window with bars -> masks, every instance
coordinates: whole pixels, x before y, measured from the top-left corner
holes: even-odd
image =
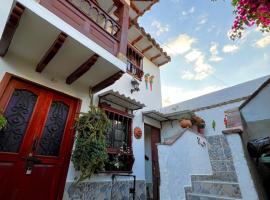
[[[130,129],[131,119],[127,117],[117,113],[109,111],[105,111],[109,120],[111,121],[111,126],[106,135],[106,140],[108,149],[109,148],[120,148],[124,146],[129,146],[129,135]]]
[[[132,167],[134,162],[134,158],[131,143],[132,118],[132,116],[127,113],[118,110],[104,104],[99,105],[105,112],[107,116],[111,123],[111,126],[107,132],[106,137],[107,148],[108,156],[108,160],[105,164],[105,168],[106,172],[121,173],[132,173]]]

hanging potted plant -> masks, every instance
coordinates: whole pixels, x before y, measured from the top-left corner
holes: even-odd
[[[201,117],[194,115],[191,120],[192,120],[192,124],[196,125],[197,127],[198,132],[201,134],[205,133],[204,132],[205,126],[205,122]]]
[[[7,124],[7,120],[4,115],[2,109],[0,109],[0,131],[1,131],[5,128]]]
[[[75,170],[80,172],[79,177],[76,177],[77,181],[76,181],[75,185],[84,180],[91,177],[91,175],[100,171],[104,171],[105,164],[107,159],[107,150],[106,145],[105,134],[110,126],[110,122],[107,117],[104,111],[97,107],[93,105],[92,101],[92,97],[90,94],[91,101],[88,113],[81,113],[80,117],[76,120],[75,127],[77,134],[76,138],[75,147],[71,159],[74,165]]]
[[[183,128],[191,128],[192,127],[192,123],[190,119],[181,119],[179,122],[180,126]]]
[[[192,116],[194,116],[194,113],[188,113],[186,114],[179,119],[179,125],[183,128],[191,128],[192,126]]]

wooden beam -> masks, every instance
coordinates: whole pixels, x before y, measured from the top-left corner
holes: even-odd
[[[157,65],[159,66],[159,67],[169,62],[171,60],[168,60],[163,62]]]
[[[161,56],[161,54],[157,54],[156,56],[151,57],[151,59],[149,60],[153,61],[159,57]]]
[[[71,84],[79,78],[91,68],[97,61],[99,57],[99,55],[97,54],[95,54],[92,56],[84,63],[79,67],[71,74],[67,77],[66,82],[67,84]]]
[[[14,36],[17,28],[19,24],[20,20],[25,9],[25,7],[19,3],[16,3],[16,4],[12,10],[7,22],[4,29],[2,37],[0,41],[0,56],[3,57],[5,56],[8,51],[9,47]]]
[[[120,71],[116,73],[110,77],[101,82],[96,85],[92,87],[92,92],[95,93],[96,93],[109,86],[113,84],[119,79],[121,78],[124,73],[123,71]]]
[[[120,41],[118,52],[117,58],[123,58],[125,61],[126,57],[127,50],[128,38],[129,20],[129,5],[126,4],[128,3],[124,3],[119,11],[119,23],[121,27],[121,28],[118,34],[118,37]]]
[[[143,35],[140,35],[130,43],[133,45],[134,45],[140,41],[143,37]]]
[[[64,43],[67,37],[67,35],[65,33],[61,32],[58,36],[57,38],[51,46],[47,51],[38,64],[36,68],[36,71],[41,73],[45,68],[48,64],[55,56]]]
[[[131,8],[135,11],[137,15],[138,15],[142,14],[140,13],[140,9],[132,2],[130,2],[130,4]]]
[[[149,46],[142,50],[142,52],[143,54],[152,48],[153,48],[153,45],[149,45]]]

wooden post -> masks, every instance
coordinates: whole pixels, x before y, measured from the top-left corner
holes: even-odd
[[[129,6],[126,2],[122,2],[121,8],[119,8],[119,23],[121,27],[121,29],[119,35],[119,41],[120,41],[118,54],[117,57],[122,60],[122,61],[127,62],[126,54],[127,50],[128,38],[129,18]]]

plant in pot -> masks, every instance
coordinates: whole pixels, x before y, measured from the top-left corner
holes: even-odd
[[[80,171],[80,175],[77,179],[76,184],[86,179],[91,177],[92,174],[104,170],[106,159],[107,161],[107,151],[105,137],[104,135],[110,126],[110,122],[107,117],[104,111],[97,107],[90,105],[90,110],[86,113],[81,113],[81,116],[76,120],[75,127],[77,133],[75,145],[75,148],[72,155],[72,161],[74,165],[76,171]]]
[[[193,115],[191,120],[193,125],[196,125],[197,127],[198,132],[202,134],[203,134],[205,127],[205,121],[200,117],[196,115]]]
[[[192,128],[192,124],[193,125],[191,120],[193,115],[195,114],[192,112],[188,112],[190,113],[186,113],[181,115],[183,117],[179,118],[179,125],[183,128]]]
[[[119,148],[119,150],[118,154],[111,154],[110,153],[109,158],[106,163],[106,171],[121,171],[130,172],[134,161],[133,153],[132,152],[132,148],[127,146],[124,142],[122,146],[122,147]]]
[[[0,131],[4,129],[5,128],[7,124],[7,120],[4,115],[2,109],[0,109]]]

